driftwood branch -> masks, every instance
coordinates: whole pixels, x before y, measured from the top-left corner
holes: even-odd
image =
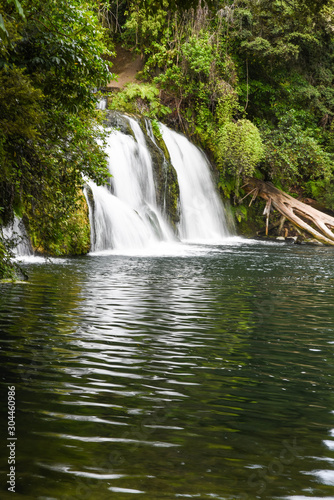
[[[269,217],[271,208],[272,199],[270,198],[268,198],[267,201],[263,214],[264,215],[266,215],[266,236],[268,236],[269,221]]]
[[[296,199],[276,188],[272,184],[250,177],[244,187],[250,194],[253,193],[253,199],[255,193],[267,201],[264,213],[266,216],[266,234],[268,234],[269,216],[270,210],[272,206],[294,225],[313,236],[317,240],[325,244],[334,245],[334,234],[332,230],[334,227],[334,218]]]

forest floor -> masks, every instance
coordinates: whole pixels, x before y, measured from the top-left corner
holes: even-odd
[[[111,68],[112,73],[117,75],[117,80],[113,80],[108,84],[107,88],[111,90],[112,89],[121,89],[128,83],[136,82],[136,77],[138,72],[142,70],[144,65],[142,57],[139,55],[137,55],[130,51],[125,49],[119,45],[115,46],[116,57],[112,58],[110,61],[112,65]]]

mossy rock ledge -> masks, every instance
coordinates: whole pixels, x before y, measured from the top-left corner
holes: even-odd
[[[118,130],[122,133],[134,137],[134,135],[128,120],[126,116],[120,112],[112,110],[107,110],[105,113],[105,117],[103,121],[105,128],[112,128]]]
[[[148,135],[145,127],[141,124],[146,138],[146,142],[152,161],[153,171],[155,183],[157,203],[163,213],[176,232],[176,227],[179,222],[180,217],[179,202],[179,197],[180,195],[177,174],[172,164],[166,156],[165,152],[158,143],[163,141],[159,137],[154,140]]]

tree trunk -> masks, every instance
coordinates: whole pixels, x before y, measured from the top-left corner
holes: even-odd
[[[305,204],[276,188],[270,183],[253,178],[248,178],[246,183],[243,187],[249,194],[253,193],[252,201],[256,195],[260,196],[267,201],[264,215],[266,215],[266,227],[268,227],[268,219],[271,204],[275,208],[294,225],[310,234],[319,241],[326,244],[334,245],[334,234],[332,230],[334,227],[334,218],[310,206]]]

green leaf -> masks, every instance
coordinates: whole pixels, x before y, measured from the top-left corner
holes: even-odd
[[[17,11],[22,18],[25,19],[25,15],[21,5],[19,1],[18,0],[14,0],[14,1]]]
[[[5,25],[3,18],[3,17],[0,13],[0,30],[4,33],[6,37],[8,37],[8,33],[6,28]]]

